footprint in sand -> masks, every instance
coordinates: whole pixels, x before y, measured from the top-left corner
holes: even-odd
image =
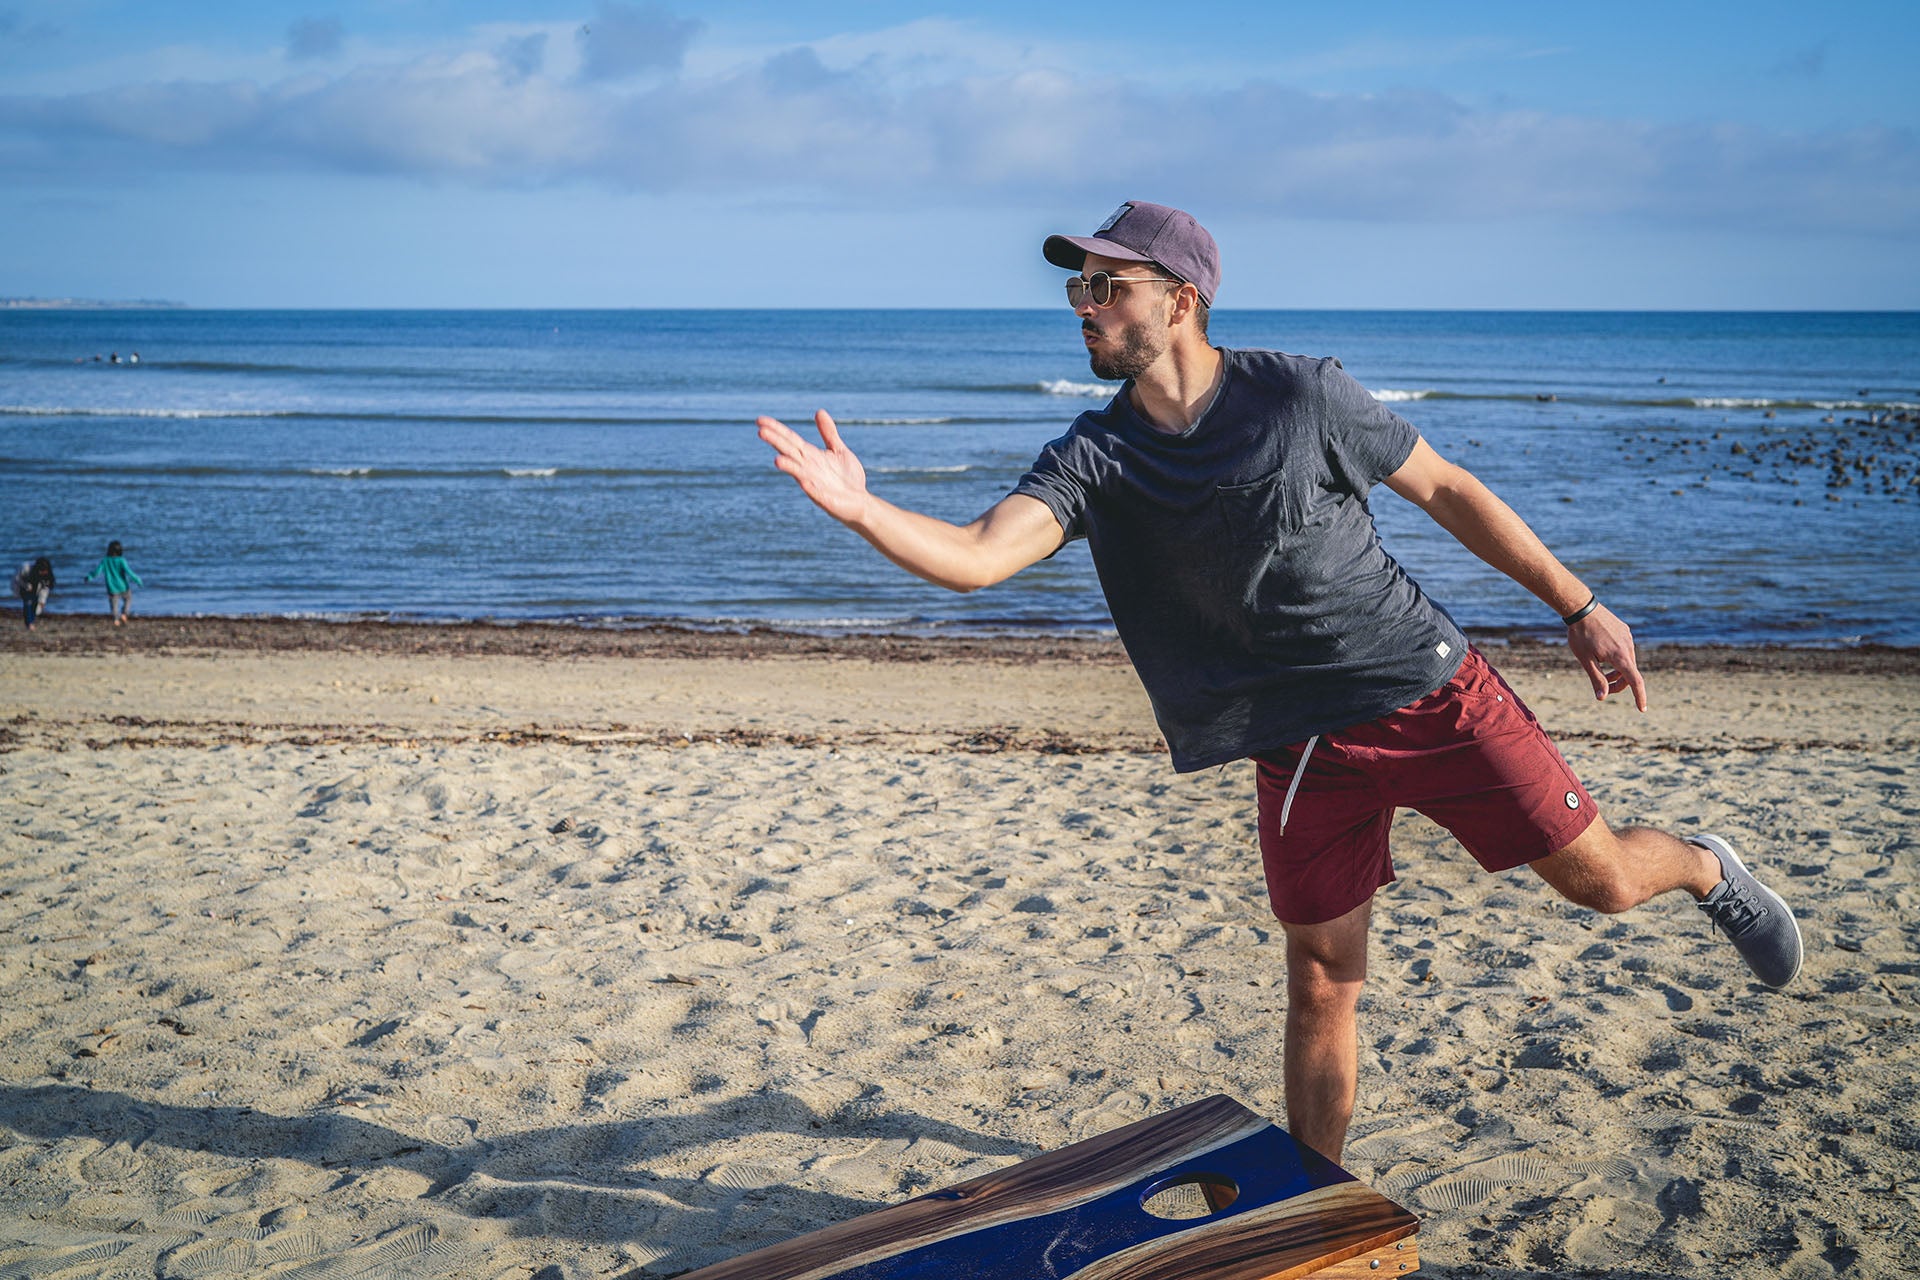
[[[199,1280],[210,1277],[245,1276],[255,1264],[255,1248],[251,1241],[230,1239],[202,1238],[166,1251],[161,1257],[157,1271],[164,1280],[172,1280],[177,1277]]]
[[[155,1273],[164,1280],[224,1280],[228,1277],[250,1278],[319,1253],[322,1243],[318,1233],[302,1222],[303,1211],[295,1215],[283,1209],[260,1214],[248,1213],[200,1222],[208,1213],[198,1207],[169,1211],[146,1225],[176,1232],[197,1225],[206,1227],[206,1233],[161,1253]],[[291,1229],[279,1229],[292,1222]]]
[[[182,1173],[177,1180],[177,1186],[192,1198],[211,1198],[240,1182],[245,1180],[248,1175],[223,1168],[212,1170],[199,1170]]]
[[[162,1212],[152,1221],[159,1230],[202,1230],[222,1216],[218,1209],[195,1205],[182,1205]]]
[[[89,1184],[117,1183],[131,1178],[144,1167],[145,1161],[124,1142],[117,1142],[110,1146],[101,1147],[81,1157],[77,1164],[76,1172],[81,1180]]]
[[[274,1273],[276,1280],[385,1280],[389,1277],[426,1274],[457,1251],[452,1245],[439,1239],[437,1230],[428,1224],[413,1224],[392,1231],[366,1244]],[[417,1259],[424,1259],[429,1270],[423,1271]]]
[[[845,1157],[829,1157],[817,1163],[813,1168],[820,1180],[835,1190],[877,1198],[896,1193],[901,1183],[898,1158],[910,1143],[902,1139],[886,1139],[871,1142],[862,1150]]]
[[[1513,1154],[1484,1161],[1434,1179],[1418,1189],[1414,1196],[1422,1206],[1437,1212],[1463,1210],[1509,1190],[1544,1186],[1567,1181],[1569,1173],[1575,1182],[1587,1176],[1626,1177],[1636,1172],[1636,1167],[1626,1160],[1606,1158],[1553,1163],[1537,1156]]]
[[[765,1163],[739,1162],[718,1165],[704,1176],[703,1181],[713,1186],[732,1191],[749,1191],[762,1189],[791,1181],[793,1175]]]
[[[103,1274],[102,1267],[128,1248],[130,1241],[108,1240],[99,1242],[49,1249],[42,1248],[0,1253],[0,1280],[87,1280]]]

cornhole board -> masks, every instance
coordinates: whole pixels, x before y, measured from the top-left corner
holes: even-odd
[[[1402,1276],[1418,1270],[1417,1218],[1227,1096],[1215,1096],[1032,1159],[683,1276],[681,1280],[1288,1280]]]

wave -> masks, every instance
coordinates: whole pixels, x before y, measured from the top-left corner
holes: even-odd
[[[532,478],[726,480],[734,478],[735,472],[715,469],[588,467],[573,468],[556,466],[542,467],[428,468],[358,466],[308,467],[292,471],[188,468],[140,468],[141,474],[222,474],[238,476],[254,475],[386,480],[487,480]],[[125,473],[126,468],[113,468],[116,474]]]
[[[697,417],[686,415],[535,414],[340,410],[336,411],[216,408],[136,408],[85,406],[0,405],[0,416],[106,418],[203,419],[272,419],[281,421],[428,423],[492,425],[702,425],[751,426],[750,422],[738,417]]]
[[[0,417],[163,420],[270,420],[282,422],[432,424],[491,426],[615,426],[750,427],[745,417],[684,414],[514,413],[187,407],[116,407],[0,404]],[[1834,399],[1743,396],[1706,396],[1646,398],[1574,391],[1465,391],[1383,388],[1369,392],[1380,402],[1395,403],[1416,401],[1553,402],[1565,405],[1678,410],[1763,410],[1888,413],[1920,411],[1920,401],[1900,400]],[[1005,425],[1031,422],[1033,418],[1016,413],[856,417],[838,419],[847,426]],[[950,391],[1000,391],[1085,399],[1110,397],[1117,389],[1113,384],[1056,379],[1037,383],[993,387],[945,388]]]
[[[738,478],[735,471],[712,468],[577,467],[531,467],[479,466],[443,468],[338,464],[301,467],[251,467],[210,464],[132,465],[118,461],[98,463],[30,458],[0,457],[0,467],[20,468],[40,474],[96,478],[107,482],[135,484],[157,479],[298,480],[414,480],[459,481],[563,478],[593,480],[674,480],[728,483]]]
[[[18,365],[47,369],[67,369],[98,364],[103,368],[222,374],[288,374],[311,377],[420,379],[446,376],[448,370],[440,368],[381,365],[319,365],[273,362],[196,359],[175,360],[149,357],[132,360],[124,358],[116,365],[102,357],[0,357],[0,365]]]
[[[266,418],[294,416],[288,413],[267,410],[124,408],[0,405],[0,415],[35,417],[87,417],[189,419],[218,418]]]
[[[915,475],[938,474],[955,474],[968,472],[976,469],[970,464],[958,464],[957,465],[874,467],[867,469],[873,474],[896,474]]]
[[[751,428],[751,420],[743,416],[697,416],[686,414],[591,414],[370,411],[345,409],[339,411],[207,408],[112,408],[92,406],[0,405],[0,417],[142,418],[199,420],[240,419],[270,419],[291,422],[350,422],[472,425],[703,426]],[[1018,423],[1028,420],[1015,415],[933,415],[890,417],[850,417],[836,419],[842,425],[902,426],[909,425],[989,425]]]
[[[1920,403],[1897,401],[1831,400],[1810,400],[1728,397],[1698,397],[1686,401],[1649,403],[1672,403],[1678,405],[1690,404],[1700,408],[1768,408],[1885,411],[1908,411],[1920,409]]]
[[[1514,402],[1519,403],[1543,402],[1600,407],[1686,409],[1850,410],[1880,412],[1920,410],[1920,403],[1904,401],[1830,400],[1795,398],[1738,397],[1676,397],[1648,398],[1584,392],[1557,392],[1550,389],[1517,392],[1420,390],[1412,391],[1386,389],[1370,392],[1382,402],[1421,400]]]
[[[1100,382],[1081,382],[1064,379],[1045,380],[1031,388],[1019,388],[1036,390],[1049,395],[1072,397],[1110,397],[1118,391],[1120,384]]]
[[[1524,403],[1553,403],[1602,407],[1696,410],[1753,409],[1892,412],[1920,410],[1920,403],[1905,400],[1823,399],[1804,397],[1680,396],[1648,397],[1589,390],[1564,391],[1548,386],[1522,390],[1444,390],[1432,388],[1382,388],[1369,390],[1376,399],[1387,404],[1423,401],[1470,401]],[[922,389],[938,393],[1040,394],[1068,398],[1101,398],[1113,396],[1121,384],[1053,378],[1036,383],[932,385]],[[992,421],[1026,421],[1018,418],[952,418],[953,422]]]
[[[1117,392],[1122,384],[1117,382],[1082,381],[1070,379],[1048,379],[1037,382],[1028,382],[955,384],[935,383],[920,385],[919,390],[939,393],[1051,395],[1073,397],[1110,397]]]

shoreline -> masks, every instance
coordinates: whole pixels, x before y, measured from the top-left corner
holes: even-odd
[[[281,745],[311,749],[353,745],[413,749],[483,744],[593,748],[880,748],[912,752],[1062,756],[1166,753],[1146,694],[1116,638],[825,636],[766,630],[720,633],[662,626],[635,630],[230,618],[144,619],[118,630],[99,618],[51,618],[38,632],[0,631],[0,751]],[[1920,750],[1920,651],[1661,646],[1641,650],[1650,706],[1644,715],[1619,695],[1599,704],[1564,644],[1489,644],[1487,653],[1566,751],[1618,743],[1663,753],[1835,750],[1849,755]]]
[[[667,622],[615,627],[559,622],[338,620],[249,615],[142,616],[118,629],[93,612],[48,614],[34,633],[0,623],[0,654],[117,654],[327,652],[424,656],[503,656],[541,658],[718,659],[821,658],[893,663],[972,663],[1021,664],[1056,661],[1128,666],[1125,650],[1116,637],[1010,633],[929,635],[877,632],[823,633],[756,625],[726,632]],[[1920,647],[1867,644],[1845,647],[1826,645],[1641,643],[1639,650],[1643,672],[1772,671],[1898,675],[1920,674]],[[1569,663],[1564,644],[1523,636],[1475,633],[1468,636],[1504,669],[1557,669]]]

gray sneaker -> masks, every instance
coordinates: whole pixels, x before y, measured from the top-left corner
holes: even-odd
[[[1785,902],[1752,875],[1725,839],[1710,834],[1691,837],[1687,842],[1708,850],[1719,860],[1724,879],[1697,905],[1729,939],[1758,978],[1775,989],[1788,985],[1799,973],[1803,959],[1803,944],[1797,924]]]

